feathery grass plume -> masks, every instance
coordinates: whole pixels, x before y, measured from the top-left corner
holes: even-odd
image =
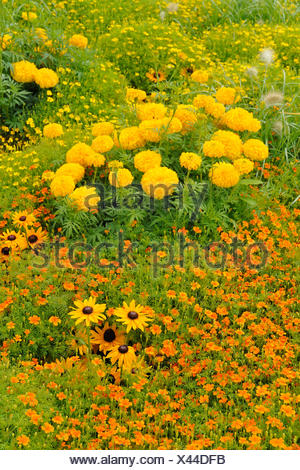
[[[277,106],[282,105],[284,100],[284,96],[281,92],[277,91],[272,91],[263,96],[261,101],[268,107]]]
[[[258,76],[258,72],[257,68],[253,67],[250,67],[246,69],[246,71],[247,75],[251,78],[256,78]]]
[[[270,48],[265,48],[261,51],[260,52],[259,57],[262,62],[267,66],[271,64],[274,60],[275,54],[274,50]]]

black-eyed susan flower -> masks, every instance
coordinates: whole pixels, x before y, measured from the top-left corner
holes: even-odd
[[[132,347],[125,344],[119,346],[115,346],[109,353],[106,357],[111,360],[112,364],[118,363],[118,366],[128,371],[131,370],[132,367],[136,360],[136,356],[133,347]]]
[[[13,230],[8,230],[1,235],[0,238],[4,244],[8,247],[15,248],[13,249],[19,248],[22,250],[26,248],[26,240],[22,234],[17,232]]]
[[[78,324],[85,321],[86,326],[90,326],[91,323],[97,323],[101,320],[103,320],[107,317],[103,314],[106,308],[106,304],[96,304],[96,298],[92,296],[88,297],[90,298],[82,301],[78,300],[74,302],[75,308],[73,306],[73,310],[69,312],[70,318],[76,319],[75,324]]]
[[[148,313],[146,313],[144,308],[140,305],[136,305],[133,299],[128,306],[126,302],[123,302],[123,307],[120,307],[115,310],[114,315],[118,317],[118,321],[122,323],[126,328],[127,333],[132,329],[136,330],[137,329],[144,331],[144,329],[148,324],[152,320]]]
[[[32,226],[36,221],[36,219],[34,215],[29,213],[25,210],[26,211],[19,211],[14,214],[13,219],[13,223],[15,226],[24,227]]]
[[[115,326],[111,326],[106,322],[102,329],[96,327],[94,331],[91,331],[91,343],[99,346],[99,350],[105,352],[112,350],[115,346],[119,346],[125,342],[125,338],[123,332],[118,331]]]
[[[37,247],[45,242],[47,238],[47,232],[43,231],[41,227],[40,227],[36,229],[33,228],[27,231],[27,239],[28,245],[32,248],[33,248]]]

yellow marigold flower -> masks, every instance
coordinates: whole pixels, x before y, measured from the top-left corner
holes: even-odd
[[[55,173],[54,172],[49,170],[45,170],[42,175],[42,179],[46,180],[47,181],[52,181],[55,176]]]
[[[144,173],[151,168],[158,167],[161,165],[161,155],[157,152],[149,150],[145,150],[147,151],[142,151],[138,153],[134,156],[134,164],[135,168]]]
[[[61,125],[56,123],[50,123],[52,124],[45,125],[43,129],[43,135],[48,138],[53,138],[60,137],[62,134],[63,136],[63,129]]]
[[[143,138],[148,142],[152,142],[156,143],[160,141],[161,137],[162,120],[152,119],[154,120],[146,120],[141,122],[139,126],[140,131]]]
[[[12,36],[9,34],[4,34],[3,37],[0,37],[0,47],[3,51],[4,50],[10,45],[12,40]]]
[[[140,102],[146,99],[146,92],[142,90],[131,88],[127,88],[126,93],[126,99],[129,101],[136,101]]]
[[[74,181],[72,177],[67,175],[61,175],[59,176],[55,176],[52,181],[50,187],[51,193],[56,197],[69,195],[67,194],[71,194],[75,187],[75,185]]]
[[[254,167],[254,163],[250,160],[246,158],[240,158],[233,161],[233,164],[240,174],[248,174],[252,171]]]
[[[146,120],[157,119],[161,119],[165,117],[167,110],[165,106],[163,104],[159,103],[145,103],[143,104],[137,105],[137,115],[138,119],[142,121]]]
[[[122,129],[119,135],[119,140],[120,146],[124,149],[129,150],[133,150],[144,146],[145,144],[145,140],[139,127],[133,126],[134,127],[130,127]]]
[[[113,160],[107,163],[107,164],[110,169],[115,168],[123,168],[124,165],[123,162],[122,162],[118,160]]]
[[[78,163],[85,167],[88,166],[88,162],[89,158],[94,156],[94,152],[92,148],[86,144],[81,142],[80,142],[76,144],[67,152],[66,157],[66,161],[69,163]]]
[[[88,39],[84,36],[80,34],[74,34],[69,40],[69,45],[82,49],[84,49],[86,48],[88,43]]]
[[[209,74],[205,71],[197,70],[192,73],[191,78],[194,81],[200,83],[205,83],[207,82],[209,78]]]
[[[222,117],[225,114],[226,110],[223,104],[215,102],[214,103],[208,104],[206,105],[205,109],[208,114],[212,116],[216,119],[218,119]]]
[[[113,148],[114,144],[113,140],[112,139],[109,135],[100,135],[94,139],[91,146],[94,151],[98,153],[104,153],[109,151]]]
[[[112,123],[103,121],[103,122],[96,123],[92,128],[92,135],[95,137],[97,137],[101,135],[110,135],[112,134],[114,130],[114,126]]]
[[[21,16],[23,20],[28,21],[34,21],[37,17],[36,13],[32,12],[22,12]]]
[[[206,110],[215,103],[215,101],[212,96],[202,94],[201,95],[197,95],[193,100],[193,104],[197,109],[203,108]]]
[[[133,176],[129,170],[124,168],[120,168],[116,170],[118,171],[111,171],[109,174],[109,181],[111,185],[117,187],[117,188],[121,187],[125,187],[131,184],[133,180]]]
[[[203,152],[205,156],[211,157],[215,157],[219,158],[223,156],[225,156],[225,148],[223,143],[216,140],[210,140],[212,141],[208,141],[204,142],[203,147]]]
[[[174,190],[174,188],[178,185],[179,181],[177,174],[172,170],[165,167],[156,167],[148,170],[143,176],[141,182],[142,187],[145,193],[152,197],[156,199],[162,199],[166,196],[170,195]]]
[[[240,97],[236,89],[231,87],[222,87],[217,90],[216,94],[216,98],[218,102],[223,104],[224,105],[231,105],[239,101]]]
[[[29,83],[34,81],[37,69],[35,65],[36,64],[34,64],[28,61],[24,60],[12,64],[12,72],[11,74],[13,79],[18,82],[23,83]]]
[[[66,163],[61,166],[56,172],[55,176],[59,176],[64,175],[71,176],[75,183],[75,184],[82,180],[84,176],[85,170],[83,166],[77,163]]]
[[[176,133],[182,131],[183,126],[180,120],[176,117],[166,117],[161,120],[161,126],[160,130],[161,134],[165,133],[167,134],[171,134]]]
[[[97,209],[98,204],[100,200],[100,198],[96,192],[96,189],[93,187],[82,186],[76,189],[68,196],[72,201],[77,209],[87,212],[92,209]]]
[[[222,162],[218,162],[213,165],[209,172],[210,181],[217,186],[224,188],[228,188],[236,185],[239,181],[240,175],[237,169],[230,163]]]
[[[253,114],[242,108],[237,107],[232,109],[225,113],[223,117],[222,122],[224,124],[229,128],[233,130],[242,132],[244,131],[257,132],[261,127],[260,122],[256,119],[254,119]]]
[[[41,88],[51,88],[56,86],[59,80],[58,75],[52,70],[48,68],[41,68],[36,71],[34,75],[34,80],[40,87]]]
[[[219,130],[213,134],[212,139],[213,141],[217,141],[222,143],[225,151],[224,156],[233,160],[240,157],[242,153],[242,142],[239,136],[231,131],[227,131]]]
[[[243,145],[243,154],[251,160],[257,161],[261,161],[265,160],[268,156],[269,151],[268,150],[268,146],[266,145],[261,141],[257,139],[248,139]]]
[[[182,134],[186,134],[188,132],[192,131],[197,121],[197,117],[196,113],[197,109],[194,106],[190,105],[178,105],[174,115],[175,118],[179,119],[182,125]]]
[[[201,156],[198,155],[192,152],[182,152],[180,156],[180,165],[190,171],[191,170],[196,170],[201,166],[202,160]]]
[[[98,168],[104,165],[106,160],[105,159],[104,155],[94,152],[94,153],[90,155],[85,158],[86,166],[93,166]]]

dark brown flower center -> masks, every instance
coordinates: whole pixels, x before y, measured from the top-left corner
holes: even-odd
[[[22,216],[18,219],[21,221],[25,221],[26,220],[26,216]]]
[[[38,239],[38,238],[34,233],[32,236],[31,234],[28,238],[28,241],[31,243],[35,243]]]
[[[93,308],[89,306],[87,306],[82,309],[82,313],[88,315],[92,313],[93,312]]]
[[[113,329],[109,328],[110,329],[107,329],[104,333],[103,337],[105,341],[110,343],[114,341],[116,339],[116,335]]]
[[[12,234],[8,236],[7,239],[7,240],[12,241],[16,240],[16,236]]]
[[[9,247],[4,247],[1,249],[1,253],[4,255],[9,255],[10,249]]]
[[[138,371],[138,369],[136,368],[132,368],[131,372],[132,374],[136,374]]]
[[[187,73],[192,74],[193,72],[193,68],[191,67],[189,67],[186,69]]]
[[[132,320],[136,320],[138,317],[138,313],[134,311],[129,311],[128,316],[128,318]]]
[[[121,345],[118,349],[118,351],[122,354],[124,354],[128,352],[128,346],[126,345]]]

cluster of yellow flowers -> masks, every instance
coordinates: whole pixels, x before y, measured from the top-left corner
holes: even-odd
[[[47,172],[44,177],[51,181],[50,188],[54,196],[70,196],[78,210],[89,210],[85,203],[85,198],[92,200],[94,207],[100,199],[93,188],[85,186],[75,187],[84,177],[86,168],[92,166],[96,168],[106,165],[110,185],[120,188],[129,186],[135,178],[129,169],[125,168],[122,161],[107,159],[105,155],[112,150],[130,151],[139,150],[133,157],[134,168],[142,173],[141,186],[146,194],[157,199],[162,199],[172,193],[179,182],[178,174],[173,170],[163,166],[161,152],[147,148],[140,150],[148,144],[157,143],[171,134],[178,133],[184,135],[193,131],[203,114],[199,114],[199,108],[203,108],[209,114],[219,119],[222,124],[227,123],[227,127],[231,127],[256,131],[260,126],[260,122],[250,113],[241,108],[233,108],[226,112],[226,106],[237,102],[241,98],[235,88],[223,87],[216,92],[216,100],[210,95],[197,95],[191,104],[178,104],[172,111],[162,103],[156,102],[154,96],[147,97],[143,90],[128,88],[126,96],[129,104],[140,122],[138,125],[123,128],[117,132],[113,123],[105,121],[93,124],[91,132],[93,139],[90,145],[83,142],[77,142],[66,152],[66,163],[50,176]],[[226,158],[232,162],[220,161],[213,164],[209,172],[210,181],[219,187],[228,188],[237,184],[242,176],[250,173],[254,167],[253,161],[264,160],[268,155],[268,147],[259,139],[249,139],[244,142],[236,132],[220,129],[213,134],[210,140],[204,142],[203,153],[205,157]],[[180,154],[179,159],[180,166],[188,171],[197,171],[202,163],[202,157],[196,153],[187,151]],[[44,136],[52,138],[62,136],[63,130],[59,124],[52,123],[44,127]]]
[[[80,34],[74,34],[69,40],[69,45],[82,49],[84,49],[86,48],[88,43],[88,39],[84,36]]]
[[[12,66],[12,70],[11,75],[14,80],[20,83],[29,83],[34,82],[40,86],[40,88],[52,88],[56,86],[59,80],[58,75],[52,70],[48,68],[44,68],[38,69],[35,64],[25,60],[21,60],[23,61],[15,62]]]

